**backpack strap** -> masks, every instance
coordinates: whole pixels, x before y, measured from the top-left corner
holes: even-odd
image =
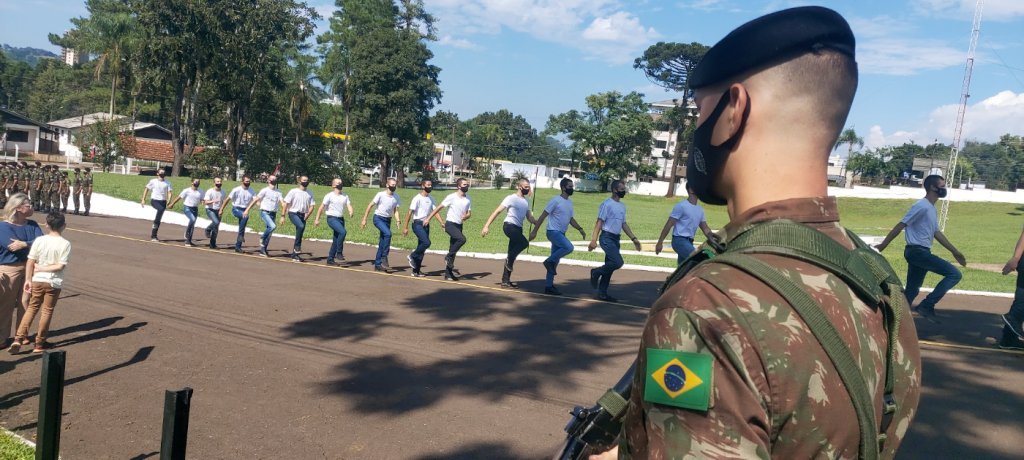
[[[860,434],[859,458],[865,460],[876,460],[879,455],[879,432],[875,424],[875,414],[870,394],[862,373],[848,347],[818,303],[800,286],[780,273],[774,268],[754,258],[742,253],[727,252],[713,259],[713,263],[720,263],[732,266],[750,274],[763,282],[781,295],[801,317],[823,348],[836,369],[848,392],[855,410]],[[709,282],[714,282],[703,275],[698,275]]]

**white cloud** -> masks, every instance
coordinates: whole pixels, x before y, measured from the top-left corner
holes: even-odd
[[[956,66],[963,65],[966,58],[965,50],[952,47],[938,40],[902,38],[873,38],[865,41],[858,45],[857,58],[861,71],[870,74],[897,75],[903,76],[916,74],[922,71],[935,70]]]
[[[1024,135],[1020,120],[1024,119],[1024,92],[1018,94],[1008,90],[1000,92],[973,105],[969,105],[965,114],[962,141],[975,140],[986,142],[995,142],[1004,134]],[[918,129],[910,131],[901,130],[890,134],[885,134],[881,126],[873,126],[865,139],[866,148],[876,148],[891,145],[900,145],[906,142],[914,141],[920,145],[927,145],[936,140],[942,143],[952,143],[958,108],[958,104],[949,104],[938,107],[930,112],[927,122]]]
[[[525,34],[540,40],[559,44],[580,50],[589,58],[619,64],[628,62],[658,36],[656,30],[644,26],[636,16],[622,9],[618,0],[427,0],[427,9],[439,19],[437,26],[441,34],[449,34],[454,39],[480,34],[496,34],[509,30]]]
[[[479,45],[466,39],[459,38],[455,38],[450,35],[445,35],[440,37],[437,44],[463,49],[469,49],[471,50],[480,49]]]
[[[953,18],[960,18],[966,21],[972,21],[975,10],[976,0],[913,0],[912,4],[919,13],[927,15],[936,15]],[[1024,1],[1018,0],[985,0],[983,7],[982,17],[983,21],[1009,21],[1024,15]]]

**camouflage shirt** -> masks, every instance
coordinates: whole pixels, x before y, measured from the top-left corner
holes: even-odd
[[[636,374],[620,441],[620,458],[778,458],[783,459],[858,458],[859,432],[854,408],[846,388],[823,348],[789,303],[764,283],[745,272],[723,264],[703,264],[666,291],[652,307],[644,328]],[[887,336],[882,312],[862,302],[840,278],[812,264],[787,257],[760,254],[754,256],[803,286],[822,307],[858,361],[875,404],[876,426],[881,424]],[[646,402],[643,393],[648,372],[645,349],[662,349],[711,355],[713,378],[708,411],[697,411]],[[916,331],[908,310],[903,313],[896,352],[894,396],[899,405],[889,428],[882,458],[893,458],[917,410],[921,381],[920,357]],[[854,247],[841,226],[834,197],[774,201],[754,208],[733,220],[724,230],[725,242],[744,224],[783,218],[806,224],[850,248]],[[704,275],[715,282],[707,282],[695,275]]]

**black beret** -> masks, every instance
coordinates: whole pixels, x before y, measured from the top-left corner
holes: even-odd
[[[690,77],[689,86],[695,89],[715,84],[747,71],[821,48],[830,48],[855,58],[855,38],[847,21],[835,11],[823,7],[809,6],[783,10],[760,17],[738,27],[712,47],[704,56]]]

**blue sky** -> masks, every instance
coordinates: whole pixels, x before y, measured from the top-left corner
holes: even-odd
[[[581,107],[587,94],[610,90],[643,92],[651,102],[676,97],[651,84],[640,71],[632,69],[632,60],[656,41],[699,42],[711,45],[735,27],[765,13],[796,5],[817,4],[835,8],[850,21],[857,37],[861,84],[848,124],[854,127],[872,148],[912,140],[920,144],[952,140],[976,0],[863,0],[806,2],[783,0],[757,1],[727,0],[425,0],[427,9],[438,18],[439,41],[431,45],[441,76],[444,97],[439,109],[454,111],[464,120],[482,112],[505,108],[525,117],[540,130],[550,115]],[[1024,134],[1024,10],[1024,0],[986,0],[964,131],[964,138],[994,142],[1003,133]],[[70,28],[69,18],[86,13],[78,0],[0,0],[0,42],[51,49],[45,35]],[[327,18],[334,9],[333,0],[306,0]]]

